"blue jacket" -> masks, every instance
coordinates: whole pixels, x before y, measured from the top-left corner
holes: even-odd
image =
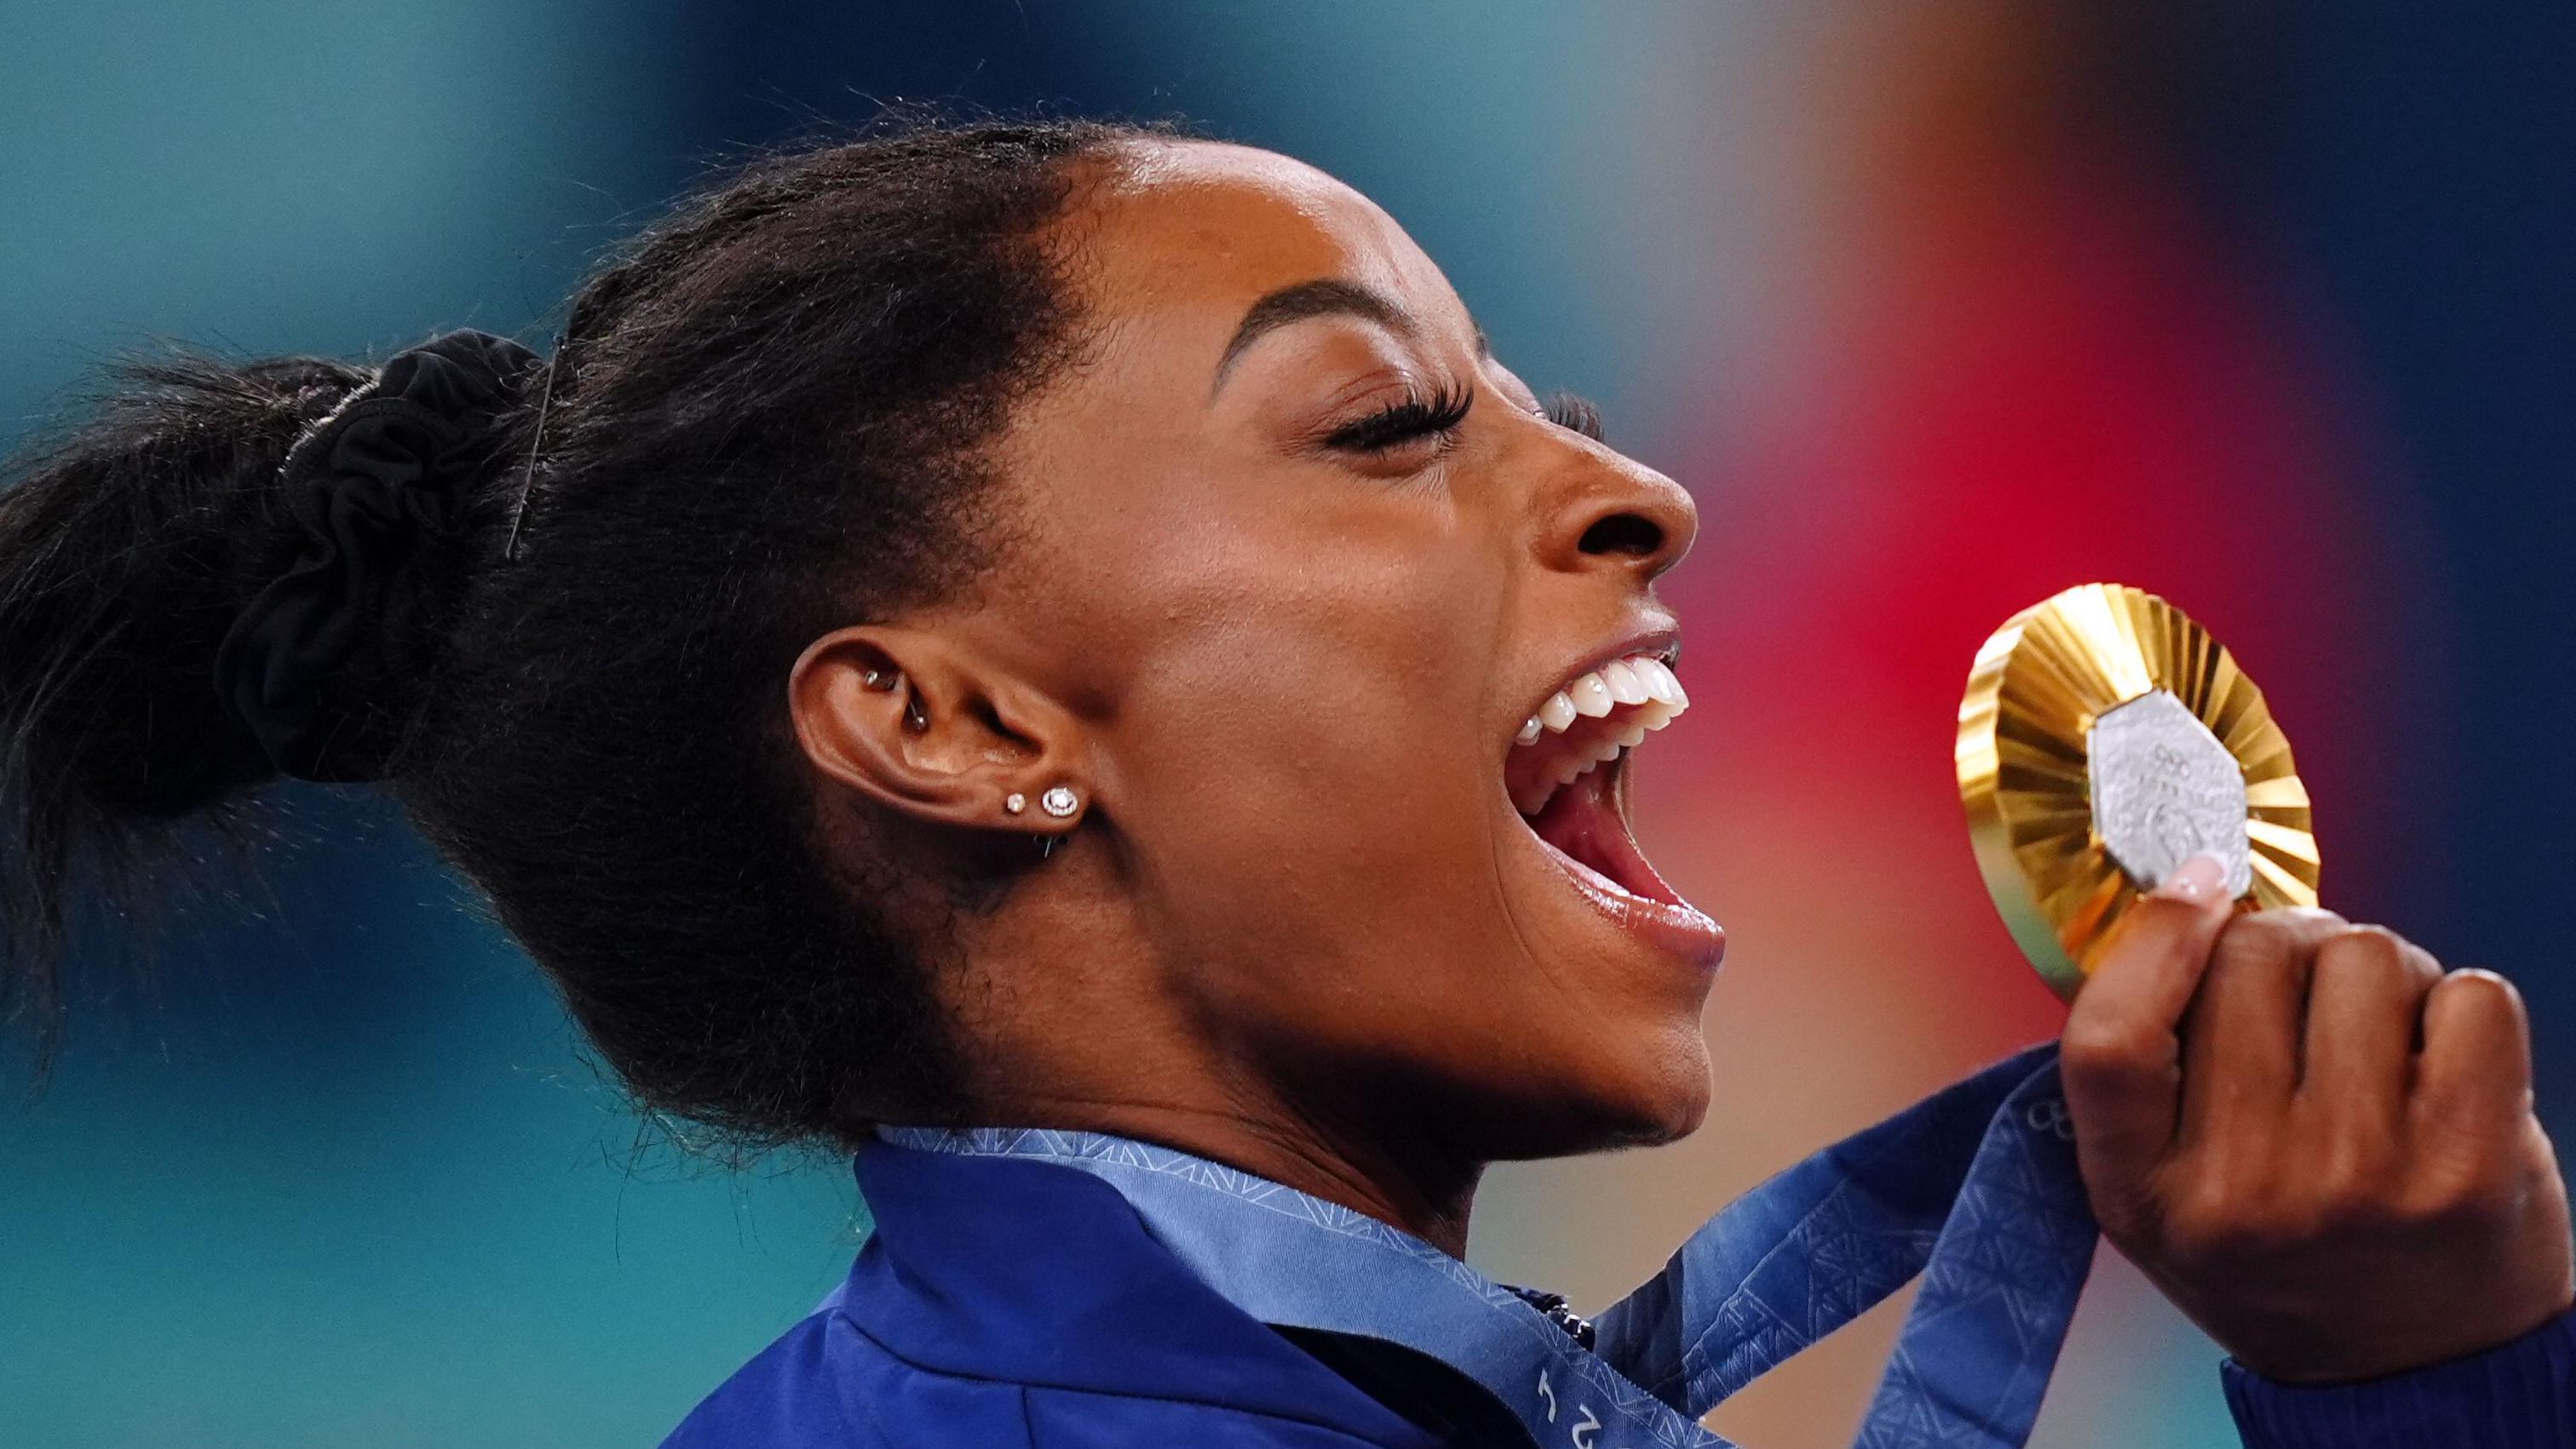
[[[1086,1174],[1034,1160],[927,1153],[880,1143],[861,1149],[857,1170],[876,1225],[842,1289],[719,1388],[666,1440],[666,1449],[1084,1449],[1146,1445],[1414,1449],[1527,1444],[1518,1422],[1491,1414],[1476,1386],[1442,1364],[1368,1341],[1270,1329],[1209,1288],[1152,1238],[1114,1186]],[[2272,1384],[2229,1363],[2222,1374],[2245,1444],[2265,1449],[2576,1449],[2576,1312],[2509,1344],[2473,1357],[2361,1385],[2301,1390]]]

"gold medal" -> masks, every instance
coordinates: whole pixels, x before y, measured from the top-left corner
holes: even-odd
[[[2226,868],[2226,889],[2263,907],[2316,905],[2319,865],[2308,796],[2260,691],[2207,631],[2155,595],[2122,585],[2088,584],[2066,590],[2014,616],[1979,649],[1960,709],[1955,762],[1976,856],[1989,891],[2016,941],[2055,992],[2070,1000],[2093,968],[2097,949],[2136,897],[2195,854],[2213,854]]]

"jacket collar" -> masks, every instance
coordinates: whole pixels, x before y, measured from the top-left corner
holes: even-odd
[[[1088,1174],[1041,1161],[928,1152],[873,1141],[859,1148],[855,1170],[876,1227],[854,1266],[838,1310],[860,1330],[905,1360],[939,1372],[1068,1389],[1205,1403],[1332,1427],[1373,1443],[1430,1448],[1424,1433],[1208,1287],[1154,1239],[1117,1189]]]

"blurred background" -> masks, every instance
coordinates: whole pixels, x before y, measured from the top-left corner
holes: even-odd
[[[1720,1082],[1710,1125],[1673,1149],[1500,1171],[1477,1219],[1481,1266],[1598,1305],[1626,1290],[1726,1196],[2019,1043],[2051,1034],[2061,1012],[2012,950],[1972,866],[1950,769],[1953,710],[1973,649],[2009,613],[2070,583],[2113,578],[2164,593],[2216,630],[2267,691],[2317,800],[2327,903],[2518,979],[2535,1014],[2544,1116],[2576,1142],[2576,986],[2555,916],[2576,866],[2571,664],[2576,259],[2570,8],[2180,0],[1550,4],[997,0],[733,5],[577,0],[384,5],[6,0],[0,102],[0,443],[17,438],[115,349],[166,334],[243,351],[374,355],[466,323],[546,343],[553,309],[587,263],[728,150],[865,117],[882,97],[1179,118],[1317,162],[1383,202],[1449,271],[1513,368],[1600,399],[1615,442],[1691,485],[1706,528],[1679,575],[1696,709],[1643,759],[1640,832],[1669,877],[1728,924],[1734,944],[1710,1013]],[[692,1158],[621,1106],[532,972],[383,806],[317,789],[291,797],[300,847],[275,852],[272,902],[209,902],[186,919],[157,992],[95,981],[51,1093],[0,1107],[0,1445],[39,1446],[647,1445],[837,1280],[866,1222],[840,1163],[779,1159],[740,1172]],[[2214,1350],[2106,1249],[2036,1437],[2041,1445],[2226,1446]],[[1847,1444],[1897,1320],[1891,1306],[1756,1385],[1711,1420],[1757,1449]]]

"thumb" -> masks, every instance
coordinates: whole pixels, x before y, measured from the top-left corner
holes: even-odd
[[[2082,1169],[2100,1210],[2104,1193],[2138,1183],[2163,1157],[2176,1132],[2180,1113],[2181,1046],[2177,1028],[2193,997],[2233,904],[2223,887],[2223,866],[2210,856],[2197,856],[2177,869],[2124,915],[2074,1001],[2061,1040],[2061,1072]]]

